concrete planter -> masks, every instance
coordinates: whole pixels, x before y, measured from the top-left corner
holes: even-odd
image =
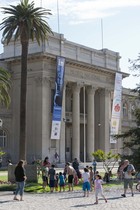
[[[37,166],[35,165],[25,165],[26,174],[27,178],[27,182],[37,182]],[[16,165],[9,165],[8,168],[8,181],[13,182],[15,182],[14,170],[15,170]]]

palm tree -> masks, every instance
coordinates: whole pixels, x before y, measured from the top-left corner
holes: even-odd
[[[34,8],[34,2],[29,3],[29,1],[27,0],[21,0],[19,4],[16,6],[11,5],[8,7],[2,7],[3,11],[4,14],[8,15],[8,16],[4,18],[2,23],[0,24],[1,28],[2,31],[3,29],[2,39],[3,37],[4,42],[8,44],[13,37],[13,35],[16,41],[19,37],[20,39],[22,49],[21,56],[21,78],[20,99],[20,132],[19,153],[19,158],[22,159],[26,159],[26,103],[27,81],[27,66],[28,50],[30,38],[33,42],[33,40],[37,40],[37,41],[40,46],[40,42],[43,42],[48,36],[48,34],[52,33],[52,31],[47,22],[44,18],[45,18],[49,15],[51,15],[50,10],[44,9],[41,7]]]
[[[0,68],[0,103],[5,105],[7,108],[9,105],[11,100],[10,99],[9,90],[11,86],[11,82],[10,81],[11,77],[10,73],[1,67]]]

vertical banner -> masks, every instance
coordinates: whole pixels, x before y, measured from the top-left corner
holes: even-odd
[[[57,59],[56,77],[55,84],[55,90],[53,103],[53,107],[52,124],[51,135],[51,139],[60,139],[61,120],[62,110],[62,105],[63,91],[64,81],[65,65],[65,58],[61,57],[58,56]]]
[[[110,129],[110,143],[116,143],[116,139],[114,139],[112,135],[114,135],[118,134],[119,129],[119,125],[121,112],[121,107],[122,91],[122,74],[118,73],[116,73],[115,80],[114,94],[113,98],[112,113]]]

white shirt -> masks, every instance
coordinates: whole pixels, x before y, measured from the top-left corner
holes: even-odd
[[[89,182],[90,175],[89,172],[84,172],[82,175],[83,181],[85,182]]]

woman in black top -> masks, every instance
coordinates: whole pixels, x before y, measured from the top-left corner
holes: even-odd
[[[24,165],[24,161],[22,160],[20,160],[16,167],[14,172],[16,181],[17,183],[17,187],[15,193],[14,200],[19,200],[17,197],[18,193],[20,194],[20,201],[23,201],[23,195],[25,183],[26,178],[27,180],[25,173]]]

